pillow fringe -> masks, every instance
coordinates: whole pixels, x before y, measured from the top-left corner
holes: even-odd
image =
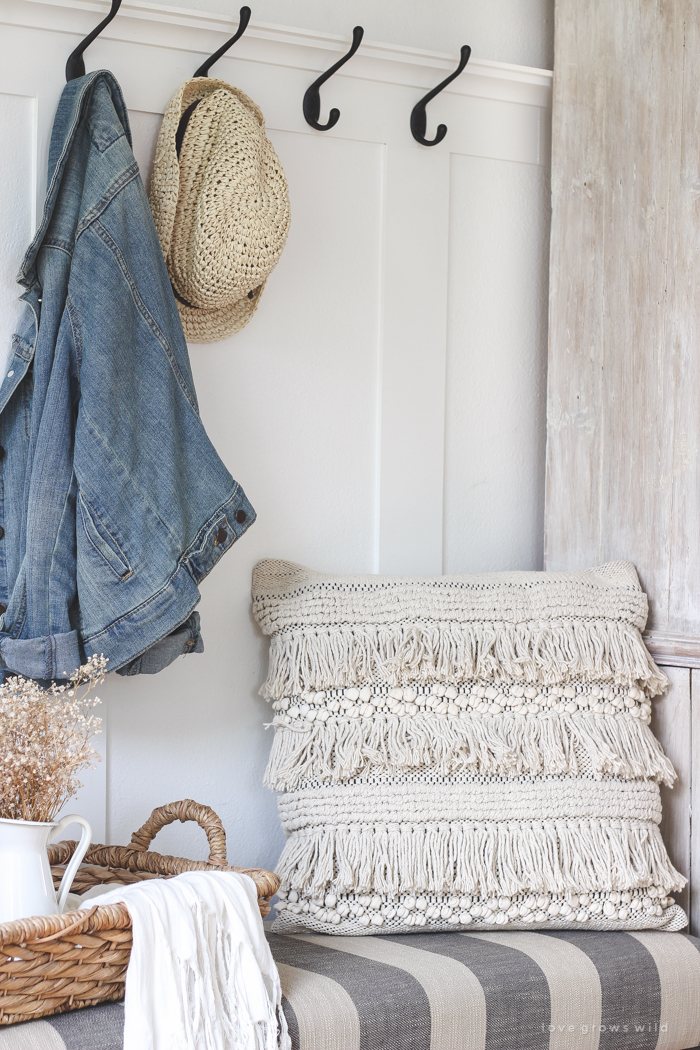
[[[271,638],[269,674],[261,692],[267,699],[279,699],[306,691],[369,684],[399,686],[414,683],[464,683],[475,679],[496,684],[511,683],[555,685],[577,682],[611,683],[641,688],[650,697],[664,692],[669,682],[648,653],[638,629],[624,622],[604,620],[533,621],[515,624],[506,622],[442,623],[425,621],[378,625],[360,624],[284,630]]]
[[[372,826],[360,824],[320,827],[295,833],[285,847],[276,868],[284,887],[322,898],[326,892],[396,894],[402,893],[475,894],[485,896],[494,894],[592,892],[632,889],[654,885],[669,891],[682,889],[687,880],[675,869],[667,855],[657,826],[651,822],[587,819],[565,819],[553,821],[461,822],[408,823]]]
[[[498,776],[579,774],[582,762],[590,765],[595,776],[614,775],[627,779],[648,778],[671,785],[677,777],[674,768],[648,726],[628,715],[551,714],[527,717],[501,714],[461,716],[419,715],[409,718],[386,715],[354,719],[340,718],[325,723],[300,720],[298,725],[285,726],[275,720],[276,731],[264,782],[271,790],[292,791],[309,781],[337,784],[379,770],[395,775],[431,766],[443,777],[464,771]]]

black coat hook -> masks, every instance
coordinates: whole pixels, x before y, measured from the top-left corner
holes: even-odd
[[[87,35],[84,39],[70,55],[67,61],[66,68],[66,81],[68,82],[85,75],[85,67],[83,57],[83,53],[117,14],[121,5],[122,0],[112,0],[111,9],[109,13],[98,25],[91,33]]]
[[[338,61],[309,86],[303,98],[303,113],[308,124],[317,130],[323,131],[332,128],[339,121],[340,113],[336,107],[331,109],[328,122],[324,125],[318,122],[321,104],[319,90],[322,85],[335,73],[355,54],[359,47],[364,33],[363,27],[357,25],[353,30],[353,42],[349,52]]]
[[[249,6],[245,6],[240,9],[239,16],[239,25],[235,34],[220,48],[205,61],[194,73],[194,77],[204,77],[209,75],[209,70],[212,65],[221,58],[244,33],[247,28],[251,15],[251,10]]]
[[[427,124],[426,105],[462,72],[470,58],[471,50],[470,46],[465,45],[460,48],[460,61],[457,69],[421,99],[413,108],[410,119],[410,126],[413,137],[418,142],[426,146],[432,146],[442,142],[447,132],[447,127],[443,123],[438,126],[435,138],[431,141],[425,138]]]

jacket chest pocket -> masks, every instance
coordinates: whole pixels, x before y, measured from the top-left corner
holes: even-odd
[[[114,537],[104,524],[95,510],[85,498],[81,492],[78,497],[78,501],[83,528],[88,542],[119,580],[124,580],[132,575],[133,570],[124,552]]]

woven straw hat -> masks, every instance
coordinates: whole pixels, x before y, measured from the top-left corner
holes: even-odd
[[[279,260],[289,231],[290,213],[287,183],[281,165],[265,132],[264,118],[259,108],[243,92],[220,80],[204,77],[188,80],[169,103],[160,131],[151,184],[150,203],[186,337],[193,342],[213,342],[243,329],[257,308],[266,280]]]

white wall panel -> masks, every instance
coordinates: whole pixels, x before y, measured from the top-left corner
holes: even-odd
[[[380,498],[377,572],[438,575],[442,565],[442,493],[443,483],[445,348],[448,256],[449,156],[447,152],[410,147],[395,147],[389,151],[385,201],[385,245],[383,303],[383,355],[382,370]]]
[[[138,164],[142,179],[146,187],[150,186],[150,181],[155,153],[155,145],[162,121],[162,114],[130,109],[129,118],[132,140],[133,153]]]
[[[543,530],[546,372],[547,276],[549,186],[547,170],[541,166],[499,162],[487,159],[453,155],[451,170],[444,511],[444,572],[542,568]]]
[[[0,151],[0,331],[2,338],[0,345],[0,376],[3,372],[10,352],[9,338],[19,317],[21,308],[18,302],[18,287],[15,280],[21,261],[34,229],[35,215],[34,191],[36,160],[36,107],[34,98],[7,93],[0,93],[0,125],[3,147]]]
[[[192,345],[190,355],[202,416],[209,435],[235,477],[241,481],[260,518],[204,584],[201,608],[205,655],[178,663],[155,678],[110,682],[109,840],[124,842],[145,817],[143,797],[157,786],[161,800],[187,796],[204,799],[221,814],[236,846],[235,856],[248,863],[269,863],[281,839],[273,797],[259,787],[270,739],[260,728],[271,713],[258,695],[266,651],[250,621],[249,596],[252,567],[263,556],[286,557],[336,571],[373,571],[375,524],[381,222],[383,147],[374,144],[280,132],[270,132],[290,185],[293,217],[289,239],[279,265],[267,283],[255,321],[235,337],[212,345]],[[197,830],[176,828],[163,832],[162,843],[187,843],[202,852]],[[142,170],[150,161],[145,133],[140,140]]]
[[[201,412],[212,441],[258,511],[258,521],[201,586],[205,654],[180,660],[156,677],[110,678],[101,692],[107,709],[106,760],[74,806],[106,819],[106,840],[123,843],[156,805],[188,796],[213,806],[224,818],[235,862],[273,866],[282,841],[273,797],[260,786],[271,737],[262,729],[270,711],[257,694],[264,677],[267,647],[249,614],[252,566],[262,557],[290,558],[325,570],[439,573],[442,569],[536,567],[541,559],[541,491],[544,428],[539,401],[545,343],[542,308],[546,270],[549,74],[473,59],[464,75],[429,107],[428,135],[441,120],[450,128],[445,142],[430,150],[413,142],[407,122],[414,102],[454,66],[453,56],[364,43],[358,56],[322,91],[322,115],[337,104],[342,120],[327,134],[312,131],[304,122],[300,104],[306,85],[348,47],[344,40],[313,32],[255,24],[214,72],[244,89],[260,104],[289,182],[293,220],[288,244],[249,327],[229,340],[189,348]],[[112,68],[129,105],[136,158],[147,180],[162,112],[178,86],[232,29],[227,17],[125,0],[119,15],[86,56],[87,69]],[[36,141],[40,168],[33,187],[41,203],[48,138],[68,54],[105,6],[86,0],[3,0],[0,10],[0,89],[21,92],[36,109],[36,135],[17,144],[20,151]],[[158,844],[167,851],[205,855],[202,833],[179,826],[164,830]],[[13,273],[30,236],[27,230],[11,248]]]

